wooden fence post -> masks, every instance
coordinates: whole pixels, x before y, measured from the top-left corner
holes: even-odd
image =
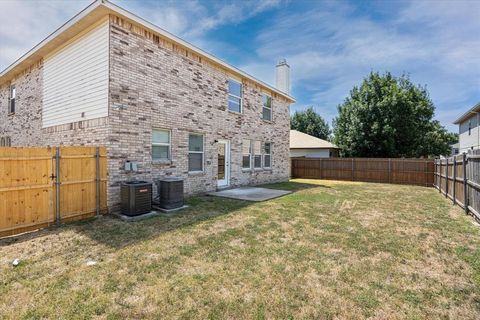
[[[443,160],[439,159],[439,177],[438,175],[439,181],[439,191],[441,194],[442,190],[442,164],[443,166],[442,161]]]
[[[100,214],[100,150],[98,146],[97,145],[95,152],[96,172],[96,180],[95,178],[96,184],[96,216],[99,216]]]
[[[60,223],[61,218],[60,207],[60,190],[61,186],[60,167],[60,156],[61,158],[60,151],[60,147],[56,147],[55,159],[56,167],[55,179],[56,191],[56,218],[55,220],[57,225],[61,224]]]
[[[455,155],[453,158],[453,188],[452,192],[453,196],[453,204],[456,204],[456,170],[457,166],[456,157]]]
[[[466,214],[470,213],[469,212],[468,207],[469,204],[467,186],[467,160],[466,153],[463,153],[463,176],[464,194],[464,209]]]
[[[391,162],[391,158],[389,158],[388,161],[388,171],[389,183],[392,183],[392,171]]]
[[[354,166],[355,166],[354,158],[352,158],[352,181],[355,181],[355,170]]]
[[[445,172],[446,170],[445,175],[446,180],[445,193],[445,197],[448,198],[448,187],[449,177],[448,170],[449,172],[448,162],[448,158],[446,158],[446,167]]]

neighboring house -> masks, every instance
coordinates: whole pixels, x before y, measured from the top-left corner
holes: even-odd
[[[270,86],[121,8],[107,1],[95,1],[0,74],[0,136],[5,145],[21,146],[74,145],[106,145],[108,152],[108,203],[111,210],[118,209],[121,182],[132,179],[153,180],[167,175],[184,177],[186,194],[211,191],[217,188],[288,180],[289,173],[289,106],[294,100],[289,94],[289,67],[283,60],[277,67],[277,88]],[[129,167],[128,162],[137,164]]]
[[[322,158],[339,157],[339,148],[333,144],[325,140],[317,138],[313,136],[300,132],[296,130],[290,130],[290,157]]]
[[[460,150],[459,147],[459,143],[455,143],[455,144],[450,145],[451,149],[451,156],[454,156],[459,154],[460,153],[459,150]]]
[[[478,103],[464,114],[453,123],[459,125],[459,152],[462,153],[466,152],[471,149],[480,149],[480,103]]]

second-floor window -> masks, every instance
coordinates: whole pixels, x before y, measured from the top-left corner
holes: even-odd
[[[471,135],[472,122],[473,121],[469,120],[468,125],[468,135]]]
[[[242,111],[242,85],[241,83],[231,79],[228,82],[229,95],[228,96],[228,110],[235,112],[241,113]]]
[[[265,120],[271,121],[272,119],[272,99],[271,97],[267,95],[263,95],[262,98],[262,118]]]
[[[16,92],[16,88],[15,85],[11,85],[10,87],[9,94],[8,109],[8,113],[11,114],[15,113]]]

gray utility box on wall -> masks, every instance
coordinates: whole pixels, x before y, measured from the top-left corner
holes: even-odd
[[[175,209],[183,207],[184,203],[184,190],[183,179],[179,178],[175,178],[164,178],[156,181],[158,191],[159,199],[159,207],[166,210]]]
[[[152,206],[152,183],[144,181],[131,181],[122,183],[121,188],[121,208],[122,214],[130,216],[135,216],[151,212]]]

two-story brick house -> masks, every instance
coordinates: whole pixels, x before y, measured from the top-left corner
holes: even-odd
[[[186,194],[210,191],[222,187],[256,184],[289,179],[289,106],[294,100],[288,93],[288,65],[282,63],[277,66],[277,88],[266,84],[123,9],[107,1],[96,1],[73,18],[0,74],[0,138],[3,145],[20,146],[75,145],[106,145],[108,152],[109,186],[108,190],[109,208],[116,210],[119,200],[120,182],[132,179],[154,180],[167,175],[184,177]],[[126,170],[126,162],[136,163],[136,171]]]

